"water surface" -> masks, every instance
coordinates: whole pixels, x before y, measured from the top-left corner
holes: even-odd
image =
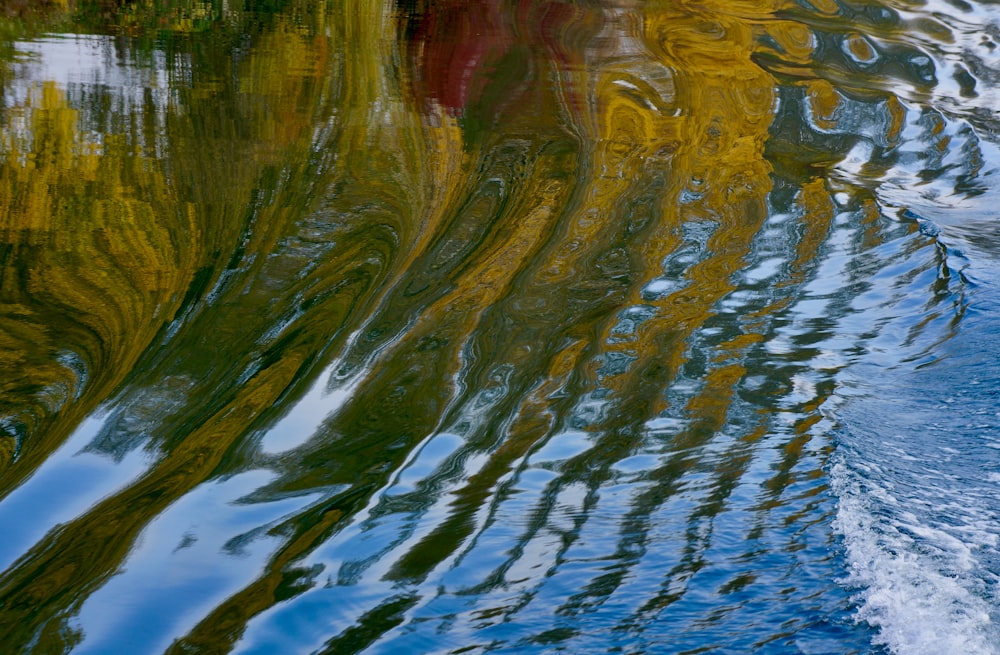
[[[0,25],[0,362],[0,625],[10,652],[41,653],[997,653],[1000,642],[1000,436],[996,206],[1000,11],[988,2],[654,2],[533,0],[356,2],[95,2],[7,3]]]

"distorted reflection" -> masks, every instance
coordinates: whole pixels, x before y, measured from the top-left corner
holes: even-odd
[[[0,521],[15,527],[0,553],[0,620],[12,648],[26,652],[625,652],[906,652],[909,615],[871,601],[890,580],[865,573],[856,553],[883,553],[852,533],[856,461],[830,460],[853,451],[841,406],[865,407],[871,377],[900,380],[945,358],[975,300],[969,271],[997,253],[987,232],[996,161],[990,105],[1000,67],[987,33],[972,35],[976,11],[1000,34],[1000,16],[984,4],[950,19],[924,3],[584,0],[402,0],[391,2],[63,1],[34,6],[7,3],[0,57]],[[980,611],[971,598],[989,585],[968,568],[941,601]],[[968,623],[967,652],[987,653],[996,620]],[[997,555],[985,536],[976,551]]]

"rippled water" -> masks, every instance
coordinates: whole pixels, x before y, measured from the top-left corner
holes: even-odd
[[[916,653],[1000,653],[1000,293],[997,171],[1000,164],[1000,7],[984,0],[630,2],[533,0],[350,2],[8,0],[0,15],[0,632],[10,653]]]

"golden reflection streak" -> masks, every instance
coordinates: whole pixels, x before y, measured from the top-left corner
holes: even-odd
[[[434,336],[415,319],[423,302],[461,320],[454,328],[458,334],[467,329],[460,292],[447,294],[431,293],[429,301],[408,292],[412,281],[437,262],[435,246],[453,224],[475,162],[463,149],[460,129],[455,118],[442,112],[434,118],[434,128],[421,124],[399,104],[392,104],[388,115],[364,114],[385,103],[393,103],[398,91],[387,86],[389,79],[383,63],[394,59],[387,24],[391,15],[384,6],[371,1],[362,7],[343,7],[336,24],[342,29],[342,54],[351,58],[341,71],[350,85],[339,105],[348,113],[336,142],[347,172],[341,175],[346,183],[364,184],[365,196],[355,198],[345,189],[329,208],[371,202],[373,175],[385,178],[386,167],[400,172],[388,180],[408,179],[407,199],[411,206],[399,211],[396,237],[398,246],[391,273],[356,323],[361,330],[375,328],[375,332],[393,337],[407,326],[416,340]],[[337,531],[345,510],[335,507],[305,521],[295,520],[283,529],[290,535],[261,576],[217,607],[171,648],[170,652],[227,652],[239,638],[251,618],[274,605],[293,584],[294,564]],[[524,247],[526,239],[514,235],[487,257],[490,262],[510,260],[505,250]],[[497,288],[488,276],[463,290],[473,294],[496,294]],[[421,423],[418,416],[407,415],[407,422]],[[311,487],[308,478],[298,481],[298,486]],[[361,495],[371,491],[365,486],[359,487]],[[380,342],[371,348],[378,353],[382,346]],[[382,189],[389,198],[395,191]],[[350,362],[351,350],[343,357]],[[361,355],[360,366],[368,358]]]
[[[190,223],[194,217],[210,224],[226,210],[214,197],[199,205],[181,201],[158,186],[167,187],[156,166],[116,146],[117,135],[105,135],[101,156],[79,146],[73,110],[66,109],[55,88],[47,84],[45,100],[29,155],[10,148],[1,177],[25,175],[23,161],[37,162],[28,183],[42,185],[26,199],[9,191],[3,198],[18,211],[8,212],[2,235],[13,247],[24,248],[39,240],[47,246],[27,270],[31,300],[43,299],[63,311],[70,311],[88,331],[80,349],[89,369],[83,396],[57,415],[67,431],[95,408],[128,375],[151,338],[176,310],[202,251],[179,246],[184,241],[170,230],[178,227],[183,235],[201,244],[199,228]],[[73,611],[122,564],[140,531],[174,500],[213,475],[233,445],[259,417],[273,406],[315,355],[308,341],[284,349],[282,358],[258,371],[236,394],[179,441],[170,454],[136,482],[97,504],[79,518],[52,531],[4,574],[0,587],[7,636],[20,644],[38,637],[37,647],[52,652],[65,650],[79,638],[70,631],[51,626]],[[231,164],[244,177],[230,178],[232,194],[245,202],[262,169],[276,157],[307,156],[311,134],[306,128],[316,107],[300,104],[308,77],[331,79],[324,63],[296,77],[272,67],[255,65],[283,47],[312,55],[313,50],[299,46],[309,36],[288,30],[246,59],[245,80],[275,112],[263,122],[249,126],[254,138],[247,143],[218,141],[222,148],[255,150],[253,157],[207,162],[198,158],[218,153],[204,145],[180,158],[195,173],[199,164],[216,165],[216,171]],[[88,174],[124,199],[97,200],[93,206],[46,213],[46,198],[61,186],[87,183]],[[50,428],[14,460],[26,476],[64,434]],[[334,310],[330,321],[343,320],[353,306],[350,296],[362,293],[363,275],[352,284],[340,284],[321,307]],[[146,205],[134,197],[158,200],[156,220],[175,221],[161,228]],[[260,247],[273,252],[278,234]],[[44,288],[33,280],[40,272],[47,272]],[[243,333],[242,339],[255,339],[260,335]],[[61,131],[49,137],[52,124]],[[127,173],[139,179],[121,181]],[[176,147],[183,154],[187,142]]]
[[[762,155],[775,105],[775,81],[750,59],[755,47],[755,22],[769,17],[769,7],[714,3],[711,11],[671,12],[666,10],[647,12],[644,31],[651,48],[675,73],[682,137],[671,160],[671,171],[679,182],[665,200],[664,216],[651,243],[677,245],[682,224],[704,222],[713,227],[698,262],[688,268],[681,288],[657,300],[645,301],[658,311],[636,328],[636,338],[617,348],[634,358],[635,364],[626,372],[603,381],[616,391],[602,441],[576,468],[607,471],[614,462],[632,453],[643,442],[642,422],[667,408],[665,392],[686,360],[685,344],[717,310],[717,303],[735,289],[734,274],[745,267],[752,243],[767,214],[765,200],[770,188],[770,168]],[[673,439],[672,447],[699,460],[698,448],[710,441],[727,422],[733,390],[746,371],[741,362],[747,348],[763,340],[763,334],[749,332],[721,345],[698,393],[690,399],[683,411],[690,423]],[[673,494],[683,475],[696,464],[689,460],[683,467],[668,465],[652,474],[653,484],[634,501],[634,512],[624,519],[620,552],[622,562],[635,562],[635,550],[627,544],[644,539],[651,513]],[[752,459],[748,450],[757,439],[739,442],[724,466],[714,467],[718,478],[714,493],[695,509],[688,521],[694,526],[718,513]],[[596,580],[582,594],[570,600],[574,607],[588,596],[604,596],[621,583],[631,567],[626,564]],[[707,547],[691,528],[686,557],[667,578],[688,577],[699,568],[699,553]],[[668,250],[648,248],[644,270],[654,275]],[[662,599],[649,601],[641,614],[677,599],[668,592]],[[762,425],[750,431],[760,437],[767,421],[762,417]],[[591,474],[587,483],[593,488],[602,482]]]
[[[657,303],[658,315],[642,326],[636,346],[629,346],[639,363],[628,372],[601,380],[615,392],[608,412],[607,445],[595,448],[605,468],[634,447],[635,441],[621,438],[625,433],[640,434],[641,422],[665,405],[661,395],[683,359],[683,342],[713,314],[716,303],[734,288],[730,276],[744,266],[751,242],[766,214],[764,199],[770,187],[763,151],[774,103],[773,80],[750,60],[754,36],[749,26],[730,17],[725,25],[724,57],[715,39],[706,39],[704,17],[665,10],[643,12],[644,43],[662,46],[660,63],[679,76],[677,98],[635,96],[631,79],[649,83],[647,88],[666,88],[663,80],[646,80],[629,70],[621,57],[634,14],[619,22],[606,15],[605,49],[592,52],[588,69],[594,77],[578,87],[593,89],[591,122],[576,127],[594,149],[581,184],[586,199],[569,206],[557,237],[540,253],[519,295],[529,297],[534,289],[593,288],[609,295],[606,302],[619,302],[613,283],[580,266],[608,256],[608,245],[621,242],[620,199],[642,182],[666,168],[677,180],[696,180],[703,197],[695,206],[678,210],[679,188],[662,195],[655,215],[658,221],[644,231],[646,261],[625,269],[644,280],[655,275],[665,254],[677,243],[678,228],[684,221],[703,220],[716,222],[706,258],[691,268],[688,288]],[[523,403],[485,466],[454,493],[453,514],[397,562],[393,576],[418,579],[449,554],[473,531],[473,516],[515,462],[563,421],[543,409],[536,420]],[[584,328],[586,319],[548,304],[549,316],[533,318],[559,330]],[[728,403],[713,401],[711,418],[713,423],[724,422]],[[604,323],[607,305],[602,305],[597,295],[589,308]],[[723,384],[734,382],[743,370],[738,366],[717,371],[732,373]],[[589,367],[583,358],[573,366],[578,375]],[[650,365],[660,370],[654,385],[648,374]],[[638,301],[639,288],[633,284],[631,295]],[[588,358],[594,355],[589,349],[577,351]],[[697,431],[702,440],[712,433]],[[690,409],[700,411],[697,400]]]
[[[161,166],[117,135],[105,135],[100,144],[78,131],[78,111],[69,107],[63,91],[48,82],[31,89],[25,102],[11,113],[28,124],[24,130],[8,127],[0,133],[0,233],[2,297],[0,324],[5,326],[0,362],[6,373],[0,384],[0,412],[20,426],[16,456],[3,476],[3,489],[12,489],[50,453],[86,415],[126,377],[161,326],[171,318],[178,306],[177,293],[189,283],[200,256],[200,231],[171,189]]]
[[[515,383],[497,410],[499,419],[468,437],[470,449],[489,453],[485,466],[461,482],[449,518],[396,565],[393,576],[419,579],[475,531],[475,514],[503,477],[537,444],[565,425],[573,402],[553,399],[566,389],[610,389],[608,417],[588,427],[602,439],[600,453],[580,458],[602,472],[641,443],[643,421],[667,408],[664,392],[685,362],[685,345],[731,291],[765,215],[770,170],[762,154],[774,108],[774,80],[752,61],[757,38],[779,4],[717,2],[650,5],[641,14],[632,7],[604,7],[600,37],[575,46],[576,66],[532,62],[560,79],[559,99],[586,90],[586,109],[539,94],[504,114],[501,133],[468,150],[456,118],[441,109],[422,124],[402,103],[386,63],[396,56],[384,35],[391,31],[387,6],[364,2],[334,17],[343,61],[314,69],[316,76],[338,66],[342,131],[334,140],[341,172],[325,211],[349,213],[379,195],[399,251],[374,299],[359,300],[368,289],[348,289],[323,324],[333,345],[359,366],[372,362],[351,402],[315,440],[275,465],[286,472],[285,489],[307,488],[334,481],[383,481],[390,473],[367,474],[390,457],[380,452],[391,438],[413,443],[447,424],[471,405],[477,379],[493,363],[513,363]],[[138,483],[112,498],[38,548],[1,593],[40,601],[60,587],[67,598],[93,588],[120,564],[147,519],[221,467],[228,450],[293,387],[316,353],[289,336],[294,345],[255,375]],[[346,509],[324,512],[319,527],[295,531],[258,580],[224,603],[177,646],[225,650],[239,635],[248,619],[278,601],[288,568],[334,532]],[[726,422],[734,386],[745,373],[739,359],[762,337],[755,326],[723,345],[704,376],[705,385],[683,408],[694,427],[676,437],[678,447],[698,447]],[[291,108],[300,91],[262,57],[248,87],[282,107],[275,119],[258,127],[282,145],[259,153],[270,162],[285,147],[306,158],[300,132],[309,119]],[[653,301],[644,300],[642,285],[660,275],[663,260],[680,246],[684,224],[712,225],[702,259],[686,271],[683,288]],[[614,309],[648,303],[657,310],[627,345],[610,343]],[[251,235],[250,251],[265,253],[279,241],[290,217],[275,208]],[[793,280],[804,280],[806,263],[828,229],[829,216],[816,209],[793,269]],[[744,469],[746,456],[719,470],[716,494],[698,516],[714,516]],[[318,448],[344,449],[344,471],[296,470],[295,464]],[[287,64],[312,49],[289,29],[276,35],[267,48],[289,48]],[[63,549],[80,559],[87,547],[102,555],[78,572],[60,569],[52,553]],[[596,373],[601,357],[611,352],[635,357],[637,364],[615,375]],[[628,223],[645,184],[656,190],[647,223]],[[494,202],[482,199],[485,173],[494,173],[513,190]],[[359,330],[375,325],[381,333],[353,349],[339,333],[345,326]],[[802,447],[795,441],[771,487],[780,495]],[[323,276],[355,263],[354,253],[324,263]],[[551,131],[545,145],[515,138],[520,127],[527,133]],[[413,411],[377,424],[376,407]],[[783,47],[805,51],[805,36],[791,33]],[[250,294],[259,307],[273,290],[251,285]],[[384,402],[400,390],[419,394],[393,406]],[[529,114],[542,107],[563,107],[559,116]],[[124,330],[129,312],[104,319]],[[821,183],[803,197],[822,205]],[[346,433],[340,442],[317,444],[337,429]],[[577,139],[570,154],[553,152],[571,141],[564,127]],[[516,152],[513,165],[496,153],[505,148]],[[360,470],[346,470],[357,451]],[[144,234],[128,238],[145,248]]]
[[[399,363],[421,372],[419,409],[401,412],[405,421],[396,434],[419,434],[432,429],[445,413],[452,390],[448,381],[460,370],[459,355],[464,335],[474,334],[483,313],[499,299],[512,294],[513,272],[533,258],[534,252],[552,230],[557,208],[564,205],[572,188],[560,173],[562,156],[540,152],[524,172],[499,166],[502,175],[524,184],[516,199],[504,204],[500,218],[475,212],[471,220],[483,223],[470,225],[462,215],[468,208],[468,199],[454,191],[439,198],[438,216],[456,217],[429,231],[434,241],[421,240],[413,249],[414,255],[406,261],[405,275],[386,287],[392,292],[369,322],[393,336],[405,325],[408,330],[378,355],[381,362],[397,360],[394,364],[376,363],[356,394],[352,407],[340,416],[349,440],[375,455],[375,462],[359,456],[358,461],[367,467],[378,463],[383,433],[392,434],[395,421],[381,419],[378,426],[363,430],[365,415],[400,383]],[[274,604],[274,595],[286,575],[283,555],[270,564],[265,575],[218,608],[180,643],[207,647],[221,639],[214,627],[219,619],[232,626],[225,638],[234,639],[242,630],[241,622]],[[440,258],[441,243],[470,238],[464,233],[470,229],[487,235],[471,256],[455,261]],[[461,266],[461,274],[450,284],[431,293],[407,293],[412,281],[431,278],[428,269],[444,276],[454,266]],[[442,112],[426,125],[426,142],[441,143],[441,132],[450,133],[455,120]],[[471,194],[479,189],[462,180],[469,172],[461,167],[442,182],[449,188]],[[316,546],[308,533],[292,539],[287,550],[302,554]],[[309,487],[330,481],[305,479],[296,471],[296,486]],[[428,409],[430,390],[437,390],[440,399]],[[338,445],[340,452],[353,447],[342,440]],[[494,170],[488,158],[484,165],[486,171]],[[458,156],[452,155],[450,161],[462,161]]]
[[[678,182],[664,199],[663,217],[650,244],[677,245],[682,224],[702,222],[711,226],[704,254],[686,272],[681,288],[659,299],[644,301],[658,309],[652,317],[638,325],[636,339],[624,346],[636,362],[634,369],[604,381],[617,392],[618,402],[631,404],[640,399],[653,405],[627,413],[640,421],[666,408],[663,392],[684,361],[685,342],[715,313],[717,303],[736,287],[732,275],[744,267],[752,242],[766,216],[765,198],[770,189],[769,167],[762,154],[773,110],[775,81],[751,61],[754,41],[752,25],[726,14],[724,4],[709,18],[698,12],[684,13],[667,11],[648,12],[643,34],[651,49],[675,74],[682,125],[675,131],[683,136],[670,163],[671,176]],[[651,247],[642,251],[647,278],[655,276],[665,255],[671,251]],[[654,379],[639,372],[655,363]],[[724,405],[719,406],[722,413],[712,422],[724,421]],[[690,409],[700,414],[697,398]],[[644,303],[636,290],[633,303]]]

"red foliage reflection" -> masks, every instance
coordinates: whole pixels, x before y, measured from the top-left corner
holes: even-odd
[[[540,54],[555,64],[564,66],[580,56],[571,56],[570,37],[574,23],[586,23],[584,10],[575,4],[556,0],[484,0],[476,3],[463,0],[417,0],[402,4],[415,94],[425,102],[436,102],[454,116],[460,116],[480,99],[502,60],[516,47],[527,47],[531,61]],[[503,90],[515,94],[516,88]],[[586,17],[595,18],[592,11]]]

